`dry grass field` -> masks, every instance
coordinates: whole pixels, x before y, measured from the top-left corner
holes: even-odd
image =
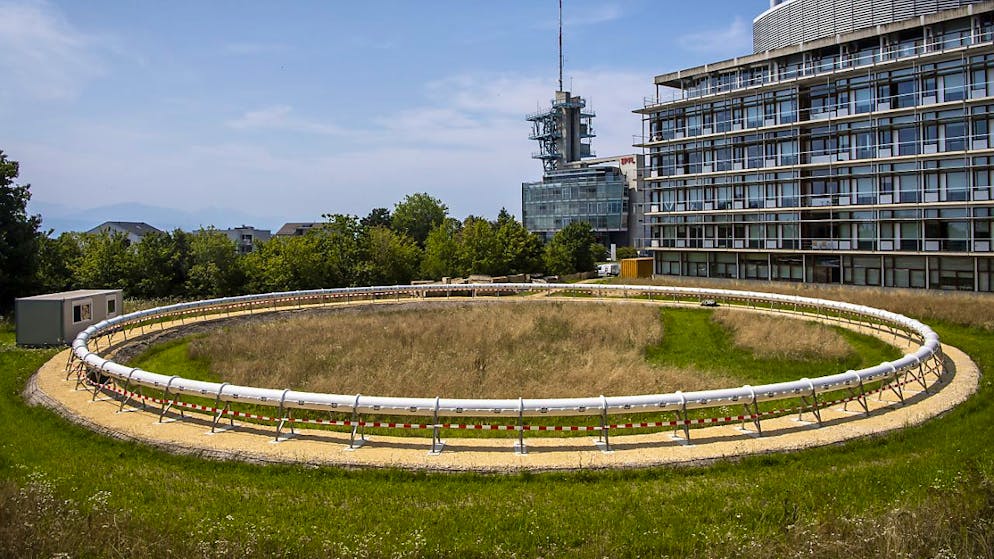
[[[534,397],[557,397],[692,390],[736,384],[737,380],[720,372],[662,366],[646,361],[645,348],[658,343],[664,335],[659,308],[639,304],[571,303],[530,301],[526,304],[467,304],[365,309],[362,313],[334,312],[232,326],[190,342],[190,358],[206,360],[219,378],[238,384],[342,393],[483,398],[516,397],[524,393]],[[775,349],[786,354],[834,359],[851,351],[849,344],[830,328],[801,321],[731,312],[720,321],[742,340],[743,347],[765,351],[750,329],[757,328],[760,338],[780,337]],[[820,339],[834,340],[829,346],[816,343]]]
[[[797,360],[811,358],[833,359],[840,360],[851,354],[852,348],[842,335],[834,330],[810,321],[779,316],[774,317],[738,310],[719,308],[714,312],[712,319],[731,332],[736,346],[752,351],[755,356],[763,358]]]

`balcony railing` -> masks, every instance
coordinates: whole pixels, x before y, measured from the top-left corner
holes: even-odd
[[[847,56],[839,56],[837,60],[826,63],[809,64],[799,68],[793,68],[780,73],[776,77],[766,74],[758,77],[745,79],[741,78],[725,83],[703,86],[682,90],[667,88],[670,94],[643,98],[643,107],[648,108],[664,104],[722,94],[777,83],[781,83],[813,76],[860,68],[871,68],[878,65],[925,56],[929,56],[966,47],[975,47],[991,43],[991,32],[984,32],[979,34],[963,37],[954,37],[905,48],[893,47],[878,53],[870,53]]]

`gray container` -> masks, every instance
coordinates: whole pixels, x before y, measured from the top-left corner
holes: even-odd
[[[105,319],[119,315],[122,311],[123,296],[121,290],[78,290],[15,299],[16,341],[18,345],[31,346],[48,346],[69,344],[82,330]]]

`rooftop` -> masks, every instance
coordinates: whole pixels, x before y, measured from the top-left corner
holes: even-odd
[[[111,227],[122,230],[140,237],[152,233],[162,231],[144,222],[111,221],[107,221],[89,230],[90,233],[98,232],[106,228]]]
[[[28,297],[19,298],[16,300],[45,300],[58,301],[74,299],[99,295],[103,295],[116,293],[121,291],[114,289],[102,289],[98,290],[78,290],[39,295]]]
[[[818,48],[846,43],[856,40],[899,31],[959,18],[977,13],[994,10],[994,0],[941,11],[934,14],[904,20],[889,24],[866,28],[851,32],[782,48],[748,55],[673,72],[658,75],[653,79],[656,85],[680,88],[682,79],[694,77],[699,75],[730,70],[740,66],[745,66],[764,62],[784,56],[800,53]]]

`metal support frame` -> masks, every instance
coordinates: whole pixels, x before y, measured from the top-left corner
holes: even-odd
[[[225,402],[224,406],[221,410],[217,411],[221,396],[224,388],[230,384],[225,381],[218,390],[216,396],[214,405],[215,413],[212,420],[211,433],[215,433],[218,424],[223,416],[228,414],[230,410],[230,402]],[[233,417],[229,416],[230,428],[233,429],[234,425]]]
[[[131,401],[132,397],[131,386],[131,379],[137,368],[133,368],[129,373],[124,385],[124,398],[121,400],[118,412],[122,412],[126,404]],[[141,403],[143,409],[145,408],[145,404],[142,398]],[[142,388],[139,386],[139,390]]]
[[[933,372],[938,380],[943,374],[944,370],[944,366],[945,356],[940,344],[939,348],[933,356],[935,363]]]
[[[610,444],[608,420],[608,407],[606,397],[602,394],[600,397],[601,401],[600,430],[599,440],[598,442],[603,445],[602,451],[606,453],[612,452]]]
[[[158,422],[161,423],[165,415],[172,406],[174,402],[170,398],[169,389],[171,384],[175,379],[180,377],[173,375],[167,383],[164,390],[163,402],[159,416]]]
[[[289,408],[289,411],[285,406],[285,402],[286,394],[290,391],[289,387],[282,392],[278,409],[278,421],[276,429],[276,436],[274,442],[279,442],[285,425],[289,422],[290,436],[295,435],[295,432],[293,418],[293,408]]]
[[[66,362],[65,369],[69,371],[75,360],[78,359],[73,349],[70,349]],[[67,376],[65,380],[68,380],[69,375],[67,372]]]
[[[890,389],[895,395],[897,395],[901,404],[905,404],[905,399],[900,381],[898,383],[898,377],[900,373],[897,369],[892,366],[889,376],[889,380],[886,384],[885,387]],[[881,390],[878,395],[878,401],[882,401],[884,390]]]
[[[929,393],[930,388],[926,381],[924,364],[919,360],[916,367],[910,367],[906,369],[906,379],[909,374],[915,379],[922,388],[925,393]]]
[[[67,375],[66,381],[70,379],[68,378],[74,374],[76,378],[75,381],[74,390],[78,390],[82,387],[85,390],[89,390],[89,388],[84,380],[87,372],[87,367],[84,360],[81,359]]]
[[[441,454],[445,443],[440,438],[440,427],[438,417],[440,402],[440,397],[436,396],[433,414],[432,437],[431,448],[429,455],[432,456],[436,456]]]
[[[808,379],[804,377],[803,381],[807,381],[809,386],[811,402],[808,401],[808,395],[801,395],[802,402],[804,404],[799,411],[797,421],[804,421],[802,419],[805,407],[810,408],[818,423],[819,427],[824,426],[820,412],[820,406],[817,395],[817,392],[812,382]]]
[[[67,360],[66,369],[66,376],[64,380],[68,381],[69,379],[77,369],[82,360],[76,356],[75,352],[71,350],[70,352],[70,356]]]
[[[351,450],[355,450],[361,447],[366,441],[364,424],[361,433],[359,430],[361,418],[358,412],[358,405],[361,394],[356,394],[353,406],[352,415],[352,426],[348,449]],[[357,445],[356,438],[357,432],[361,436],[358,443]]]
[[[93,381],[93,394],[90,402],[96,401],[96,398],[101,391],[105,389],[107,385],[113,382],[113,378],[108,375],[102,375],[103,368],[97,368],[97,377]]]
[[[686,397],[679,391],[677,392],[681,399],[681,405],[680,409],[676,411],[678,422],[678,428],[682,425],[685,437],[685,441],[689,443],[690,441],[690,429],[686,404]],[[679,438],[674,431],[673,438]]]
[[[864,414],[869,418],[870,413],[863,380],[855,371],[849,371],[856,379],[858,384],[859,394],[857,395],[854,389],[850,386],[847,387],[851,397],[854,396],[864,410]],[[848,400],[843,405],[843,410],[848,412]]]
[[[527,454],[527,449],[524,440],[524,417],[523,415],[524,411],[523,398],[519,397],[519,408],[517,429],[518,433],[518,439],[514,449],[516,454],[524,455]]]
[[[751,386],[746,385],[745,388],[749,389],[751,396],[750,401],[743,404],[744,410],[744,418],[742,422],[741,429],[745,432],[745,419],[751,416],[751,420],[756,430],[757,435],[762,436],[762,430],[757,395]]]

